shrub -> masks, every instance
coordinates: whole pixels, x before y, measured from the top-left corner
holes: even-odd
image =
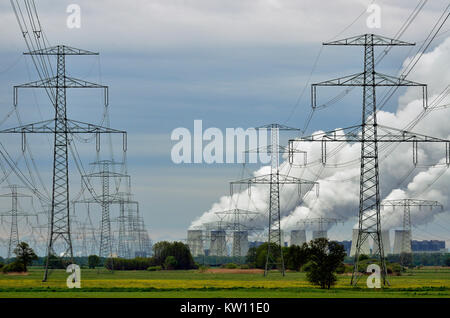
[[[193,258],[189,249],[187,245],[181,242],[171,242],[163,241],[157,243],[153,246],[155,265],[159,265],[163,266],[168,256],[173,256],[177,262],[177,263],[174,269],[191,269],[196,268]]]
[[[100,264],[100,260],[99,256],[95,255],[89,255],[88,258],[88,265],[90,269],[94,269]]]
[[[146,270],[148,267],[156,265],[154,259],[152,258],[138,258],[130,259],[116,258],[112,259],[110,258],[105,261],[105,267],[110,270],[112,269],[117,270]]]
[[[164,262],[164,268],[167,270],[174,270],[177,266],[178,263],[174,256],[167,256]]]
[[[3,267],[2,270],[4,273],[17,272],[26,272],[26,269],[23,263],[15,261],[15,262],[9,264]]]
[[[228,269],[234,269],[238,268],[238,265],[237,265],[233,263],[229,263],[225,265],[225,268]]]
[[[241,265],[240,264],[240,269],[248,269],[251,267],[249,265],[245,264]]]
[[[147,271],[158,271],[162,270],[162,267],[160,266],[151,266],[147,268]]]

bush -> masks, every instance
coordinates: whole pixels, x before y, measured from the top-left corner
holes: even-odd
[[[228,269],[237,269],[238,267],[239,266],[233,263],[227,263],[229,264],[225,264],[225,268]]]
[[[171,242],[163,241],[157,243],[153,246],[155,265],[163,266],[168,256],[174,257],[177,263],[174,269],[191,269],[196,268],[193,258],[189,249],[187,245],[181,242]]]
[[[251,267],[249,265],[245,264],[241,265],[240,264],[240,269],[248,269]]]
[[[346,269],[346,267],[342,262],[336,269],[336,273],[338,274],[342,274],[345,273]]]
[[[153,258],[136,258],[132,259],[114,258],[115,259],[108,258],[105,263],[105,267],[110,270],[114,269],[115,270],[145,270],[149,268],[151,266],[156,266],[155,262]]]
[[[174,270],[177,266],[178,263],[174,256],[167,256],[164,262],[164,268],[167,270]]]
[[[95,255],[89,255],[88,258],[88,265],[90,269],[94,269],[100,264],[100,260],[99,256]]]
[[[448,267],[450,267],[450,257],[447,257],[445,260],[445,265]]]
[[[160,266],[151,266],[147,268],[147,271],[161,271],[162,269],[162,267]]]
[[[9,264],[3,267],[2,270],[4,273],[17,272],[26,272],[26,269],[23,263],[15,261],[15,262]]]

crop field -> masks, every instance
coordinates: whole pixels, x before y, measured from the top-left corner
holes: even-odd
[[[390,286],[379,290],[368,289],[365,285],[365,277],[361,278],[358,288],[350,287],[350,275],[340,275],[337,283],[331,290],[322,290],[308,282],[304,273],[288,272],[284,278],[277,272],[272,272],[266,279],[262,274],[244,270],[238,273],[231,270],[201,272],[197,270],[183,271],[116,271],[112,273],[105,270],[94,270],[84,269],[81,273],[81,289],[68,289],[66,285],[67,273],[63,270],[53,270],[47,283],[42,282],[43,269],[31,269],[27,275],[12,275],[0,274],[0,298],[32,297],[43,298],[63,297],[78,298],[111,297],[192,298],[225,297],[242,298],[290,298],[309,297],[313,298],[330,297],[348,298],[363,297],[387,297],[391,298],[400,297],[443,297],[450,298],[450,268],[426,268],[418,270],[411,270],[399,276],[389,276]]]

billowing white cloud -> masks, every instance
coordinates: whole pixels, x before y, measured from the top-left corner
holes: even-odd
[[[359,166],[360,146],[356,144],[328,144],[329,156],[326,169],[317,161],[321,155],[321,144],[304,142],[299,148],[308,151],[309,165],[307,169],[289,166],[285,161],[280,171],[295,177],[317,180],[320,184],[320,194],[317,199],[312,193],[307,195],[300,206],[296,198],[296,187],[283,187],[280,196],[282,211],[282,228],[288,230],[298,227],[298,221],[305,218],[324,217],[336,218],[346,221],[357,215],[359,200]],[[385,147],[386,145],[380,144],[380,179],[382,194],[386,199],[415,198],[440,201],[447,209],[435,209],[427,211],[411,208],[412,221],[416,226],[432,222],[436,214],[448,211],[450,178],[445,161],[445,144],[420,145],[418,166],[414,169],[412,158],[412,144],[405,144]],[[450,42],[450,37],[431,52],[425,54],[412,75],[416,81],[431,83],[429,100],[433,101],[437,96],[450,82]],[[235,206],[245,209],[256,207],[262,212],[257,225],[267,225],[268,196],[267,187],[260,186],[253,190],[250,197],[246,190],[234,195],[232,199],[228,196],[223,197],[191,225],[198,226],[203,222],[217,219],[213,212],[222,209],[228,209]],[[401,129],[407,127],[423,110],[422,101],[417,99],[418,93],[409,88],[399,99],[396,112],[379,111],[378,120],[380,124]],[[429,112],[412,130],[426,135],[448,139],[450,135],[448,124],[449,108]],[[402,226],[403,209],[398,208],[394,210],[386,208],[382,211],[382,227],[389,228]],[[268,171],[269,167],[264,167],[253,174],[256,176]],[[440,104],[450,103],[449,98],[445,98]],[[339,152],[332,156],[334,148],[340,148]]]

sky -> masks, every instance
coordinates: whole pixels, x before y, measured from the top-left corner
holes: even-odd
[[[41,22],[51,45],[64,44],[97,52],[100,56],[68,58],[67,66],[69,75],[110,86],[110,103],[108,110],[111,127],[128,131],[127,169],[131,177],[133,196],[138,201],[153,241],[185,239],[187,229],[206,212],[228,207],[229,182],[242,176],[242,164],[173,164],[170,155],[174,142],[170,140],[170,133],[179,126],[193,131],[194,120],[202,120],[204,128],[215,127],[222,129],[255,127],[270,123],[279,123],[303,129],[310,110],[309,84],[362,71],[363,54],[361,48],[322,47],[322,42],[367,33],[394,36],[419,1],[364,1],[360,0],[332,1],[278,0],[169,0],[92,1],[82,0],[58,1],[42,0],[36,2]],[[12,86],[38,79],[29,58],[21,55],[26,48],[9,2],[3,0],[0,5],[0,107],[1,128],[19,126],[19,120],[15,114],[7,117],[12,108]],[[357,209],[357,182],[335,182],[333,186],[321,185],[323,199],[307,199],[304,207],[286,203],[285,219],[323,214],[330,216],[345,215],[344,225],[336,225],[330,231],[331,238],[351,240],[351,228],[355,225]],[[428,83],[430,96],[438,94],[450,80],[450,73],[446,73],[450,52],[448,37],[450,26],[448,22],[407,79]],[[418,169],[405,179],[410,167],[402,164],[409,158],[406,149],[383,163],[381,178],[382,197],[388,197],[414,194],[414,189],[426,183],[434,169]],[[306,134],[359,124],[361,119],[361,92],[356,90],[331,107],[316,112],[307,128]],[[84,122],[102,123],[103,109],[101,91],[86,90],[68,93],[68,116]],[[380,118],[387,124],[399,128],[421,110],[417,107],[418,91],[402,89],[389,100]],[[428,1],[401,39],[419,43],[424,40],[447,4],[445,0]],[[36,90],[22,90],[18,110],[21,122],[26,123],[51,118],[51,108],[45,94]],[[418,220],[418,227],[412,236],[417,239],[445,239],[449,247],[448,227],[450,223],[448,212],[444,211],[426,221]],[[33,135],[28,141],[43,181],[49,188],[51,177],[51,139]],[[379,72],[395,75],[413,51],[408,48],[393,48],[377,67]],[[432,113],[417,129],[423,133],[447,138],[450,132],[441,114]],[[372,2],[381,7],[381,29],[367,28],[367,8]],[[326,169],[323,179],[345,180],[357,174],[357,165],[347,169]],[[81,28],[69,29],[65,23],[69,15],[66,11],[69,4],[78,4],[81,9]],[[80,143],[78,147],[85,170],[91,169],[89,163],[95,160],[95,143]],[[113,136],[110,142],[105,136],[101,156],[109,156],[108,144],[113,146],[115,160],[122,161],[121,139]],[[13,157],[21,155],[20,137],[0,136],[1,140]],[[71,195],[75,196],[80,190],[80,174],[71,161]],[[441,159],[437,150],[431,149],[433,156],[423,151],[424,163],[430,164]],[[338,91],[321,89],[318,96],[322,102],[333,97]],[[348,150],[341,160],[357,157],[358,148],[347,144]],[[247,165],[246,174],[265,170],[257,165]],[[262,189],[261,196],[253,198],[263,210],[265,201]],[[446,172],[435,186],[444,187],[449,178]],[[448,202],[445,193],[427,196]],[[311,151],[311,159],[317,154],[317,149],[305,147]],[[0,205],[7,211],[9,202],[4,200]],[[321,207],[318,211],[312,206],[316,200]],[[329,206],[324,203],[334,200],[337,204]],[[26,170],[24,160],[18,164]]]

